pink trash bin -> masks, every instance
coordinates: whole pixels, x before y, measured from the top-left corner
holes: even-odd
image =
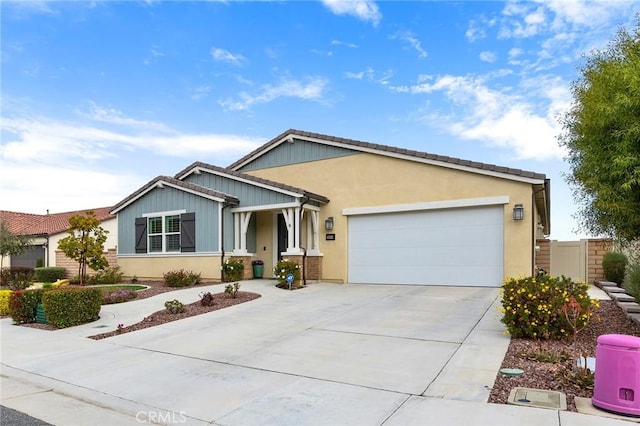
[[[591,403],[595,406],[615,413],[640,417],[640,337],[626,335],[611,334],[599,336],[597,340],[596,355],[594,393]]]

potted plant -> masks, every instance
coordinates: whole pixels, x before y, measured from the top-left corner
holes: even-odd
[[[263,273],[264,263],[262,260],[257,259],[252,261],[253,274],[253,278],[261,278],[263,277]]]

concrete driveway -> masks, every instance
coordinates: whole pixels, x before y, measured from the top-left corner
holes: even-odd
[[[106,409],[104,424],[113,424],[112,413],[123,416],[117,422],[136,424],[155,421],[172,424],[248,425],[253,424],[352,424],[367,425],[424,423],[430,417],[439,424],[487,424],[488,417],[513,424],[523,408],[484,404],[510,339],[503,335],[497,308],[498,289],[459,287],[312,284],[307,288],[292,292],[276,289],[271,281],[245,281],[241,289],[261,293],[261,299],[211,313],[99,341],[83,337],[115,328],[118,323],[129,324],[159,308],[166,300],[176,298],[186,303],[197,300],[202,288],[186,290],[126,304],[104,306],[100,322],[53,332],[12,326],[9,320],[2,320],[3,405],[30,413],[28,395],[21,401],[20,382],[55,391]],[[559,424],[556,411],[527,409],[526,424]],[[81,417],[71,417],[66,424],[103,424],[95,418],[84,423]],[[443,401],[468,401],[462,411]],[[15,398],[5,399],[7,389],[14,390]]]

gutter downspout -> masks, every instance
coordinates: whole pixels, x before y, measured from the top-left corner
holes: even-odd
[[[303,210],[304,212],[303,206],[310,201],[309,197],[304,196],[304,201],[300,205],[299,229],[298,228],[299,239],[300,243],[302,240],[302,226]],[[306,262],[307,252],[306,247],[300,247],[303,251],[302,267],[303,281],[303,286],[306,286],[307,282],[306,277]]]

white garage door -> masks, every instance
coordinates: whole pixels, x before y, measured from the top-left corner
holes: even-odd
[[[362,283],[485,286],[500,286],[503,279],[503,206],[484,206],[480,207],[349,216],[349,246],[348,253],[349,283]]]

